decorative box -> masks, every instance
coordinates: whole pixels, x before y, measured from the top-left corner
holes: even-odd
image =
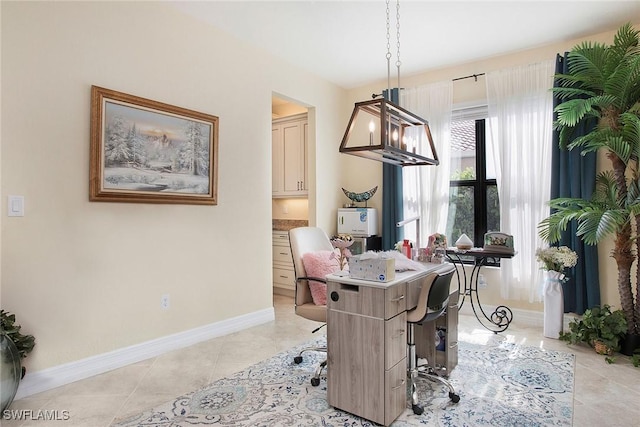
[[[489,232],[485,234],[484,241],[484,250],[495,252],[510,253],[510,254],[514,253],[514,247],[513,236],[505,233],[499,232]]]
[[[349,258],[349,272],[351,278],[365,280],[380,282],[387,282],[393,280],[395,277],[395,259],[387,257],[374,253],[367,253],[365,254],[353,256]]]

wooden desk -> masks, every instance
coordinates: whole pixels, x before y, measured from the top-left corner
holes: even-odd
[[[327,300],[327,345],[328,349],[327,385],[328,404],[379,424],[389,425],[407,408],[407,336],[406,311],[416,306],[421,282],[439,264],[427,264],[426,270],[397,273],[395,280],[385,283],[353,279],[334,275],[328,275]]]

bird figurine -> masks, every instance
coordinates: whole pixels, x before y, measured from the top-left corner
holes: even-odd
[[[377,186],[365,192],[359,193],[352,192],[347,190],[343,188],[342,189],[344,193],[348,198],[354,202],[365,202],[365,208],[367,205],[367,201],[376,193],[378,186]]]

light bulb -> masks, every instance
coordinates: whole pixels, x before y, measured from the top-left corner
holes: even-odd
[[[375,130],[375,124],[373,120],[371,120],[369,124],[370,138],[370,145],[373,145],[373,134]]]

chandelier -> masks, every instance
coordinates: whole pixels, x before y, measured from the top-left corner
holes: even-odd
[[[427,120],[382,97],[374,95],[373,99],[356,103],[340,146],[340,152],[400,166],[431,165],[437,165],[439,162]],[[386,1],[387,77],[388,94],[390,94],[390,72],[391,64],[389,0]],[[400,90],[400,15],[399,0],[396,1],[397,54],[396,63],[397,70],[398,90]]]

